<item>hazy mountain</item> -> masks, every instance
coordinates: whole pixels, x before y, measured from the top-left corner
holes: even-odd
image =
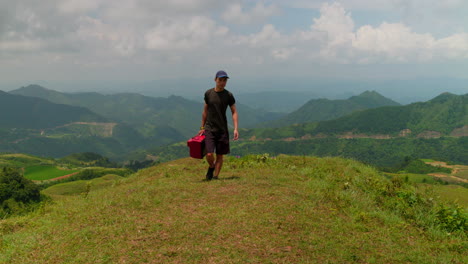
[[[374,91],[366,91],[357,96],[353,96],[348,99],[344,100],[314,99],[310,100],[300,108],[278,120],[273,121],[262,124],[263,127],[279,127],[294,124],[321,121],[334,119],[351,113],[356,111],[384,106],[394,106],[401,105],[396,102],[381,95]]]
[[[328,121],[320,122],[315,130],[318,133],[341,133],[351,131],[355,133],[375,133],[390,134],[399,133],[405,129],[409,129],[413,135],[418,135],[423,132],[430,131],[444,135],[450,135],[456,128],[460,129],[468,124],[468,94],[462,95],[456,95],[448,93],[444,93],[427,102],[415,103],[405,106],[383,107],[356,112],[348,116]]]
[[[56,104],[40,98],[10,94],[2,91],[0,91],[0,128],[22,128],[41,129],[50,128],[75,122],[107,122],[106,118],[102,117],[83,107],[73,106],[62,104]]]

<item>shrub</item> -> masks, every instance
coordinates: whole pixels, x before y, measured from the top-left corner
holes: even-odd
[[[23,177],[17,170],[10,168],[3,168],[0,172],[0,217],[5,217],[12,214],[20,214],[29,211],[32,207],[32,205],[39,203],[42,199],[38,186],[31,181]]]
[[[464,232],[468,231],[468,215],[465,213],[463,208],[459,206],[452,207],[441,205],[436,213],[436,217],[438,225],[442,228],[450,232],[454,232],[459,231]]]

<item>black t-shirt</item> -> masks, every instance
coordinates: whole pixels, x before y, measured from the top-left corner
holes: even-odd
[[[205,102],[208,106],[207,117],[205,125],[205,129],[215,132],[219,132],[228,131],[228,128],[226,114],[227,107],[235,104],[235,99],[232,93],[225,89],[220,92],[216,92],[214,88],[213,88],[206,91],[204,97]]]

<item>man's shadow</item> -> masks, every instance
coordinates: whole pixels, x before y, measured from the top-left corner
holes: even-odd
[[[216,181],[231,180],[237,180],[241,178],[238,176],[231,176],[229,177],[224,177],[217,179],[207,180],[206,178],[201,180],[201,182],[207,182]]]

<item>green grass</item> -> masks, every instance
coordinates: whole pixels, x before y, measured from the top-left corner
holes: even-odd
[[[468,180],[468,166],[458,165],[454,165],[456,166],[452,166],[457,169],[456,170],[457,172],[452,175],[463,179],[464,179]]]
[[[467,263],[466,251],[468,244],[465,233],[451,233],[438,229],[434,222],[433,210],[439,202],[430,186],[421,191],[398,180],[391,181],[372,168],[355,161],[335,158],[292,157],[282,156],[275,158],[267,158],[265,163],[256,158],[227,159],[219,180],[209,182],[203,181],[207,166],[204,161],[192,159],[178,160],[142,170],[105,188],[90,191],[87,196],[65,196],[45,205],[37,212],[28,216],[11,218],[0,221],[0,263]]]
[[[425,174],[403,173],[397,173],[399,174],[391,173],[385,173],[389,178],[396,177],[400,178],[406,181],[413,183],[425,183],[434,184],[439,183],[435,180],[434,176],[430,176]]]
[[[456,185],[440,185],[433,188],[436,194],[440,197],[440,199],[450,203],[456,202],[465,208],[465,210],[468,210],[468,188]]]
[[[44,166],[38,165],[40,166],[30,166],[25,168],[24,177],[31,180],[41,181],[55,178],[74,173],[80,171],[78,170],[66,170],[60,169],[55,166]]]

